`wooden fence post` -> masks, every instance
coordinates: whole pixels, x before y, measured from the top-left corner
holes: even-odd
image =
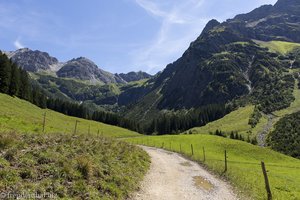
[[[45,128],[46,120],[46,111],[45,111],[43,119],[43,134],[45,132]]]
[[[164,147],[164,142],[162,142],[162,150]]]
[[[191,143],[191,147],[192,157],[194,155],[194,151],[193,146]]]
[[[225,149],[225,168],[224,172],[227,172],[227,153]]]
[[[205,152],[205,148],[203,146],[203,162],[205,162],[206,158]]]
[[[77,132],[77,128],[78,120],[76,120],[75,125],[74,134],[78,133]]]
[[[265,185],[267,193],[268,198],[266,199],[271,200],[272,200],[272,195],[270,187],[267,173],[265,165],[265,164],[262,160],[261,164],[264,177],[265,183]]]

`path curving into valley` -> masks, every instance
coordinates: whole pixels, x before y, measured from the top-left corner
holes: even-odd
[[[232,190],[232,188],[225,182],[215,177],[198,164],[183,157],[178,154],[160,149],[148,147],[141,147],[151,156],[151,165],[150,169],[142,183],[140,191],[133,194],[130,200],[203,200],[234,200],[238,199]]]

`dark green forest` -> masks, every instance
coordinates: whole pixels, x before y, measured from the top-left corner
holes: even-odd
[[[203,106],[185,113],[180,113],[172,112],[161,114],[157,119],[153,119],[151,124],[146,131],[146,133],[155,133],[159,135],[168,134],[177,134],[181,132],[185,131],[194,127],[198,127],[203,126],[210,122],[214,121],[223,117],[227,114],[233,110],[229,106],[225,106],[225,104],[210,104],[212,105]]]
[[[288,155],[298,158],[300,158],[300,112],[298,112],[293,114],[285,116],[285,117],[279,120],[275,126],[275,131],[271,132],[267,140],[269,145],[275,150]]]

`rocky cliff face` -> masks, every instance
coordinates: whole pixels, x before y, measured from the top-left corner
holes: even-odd
[[[60,65],[57,59],[53,57],[51,57],[48,53],[39,51],[37,50],[33,51],[27,48],[23,48],[15,51],[9,52],[5,52],[8,56],[10,58],[20,66],[27,71],[32,72],[37,72],[43,70],[54,70],[58,67],[60,66]]]

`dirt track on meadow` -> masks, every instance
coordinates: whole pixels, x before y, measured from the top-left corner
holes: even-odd
[[[139,191],[132,195],[131,200],[234,200],[238,199],[229,185],[225,182],[217,178],[196,163],[186,159],[178,154],[159,149],[147,147],[142,147],[151,157],[151,165],[150,169],[142,183],[140,191]]]

